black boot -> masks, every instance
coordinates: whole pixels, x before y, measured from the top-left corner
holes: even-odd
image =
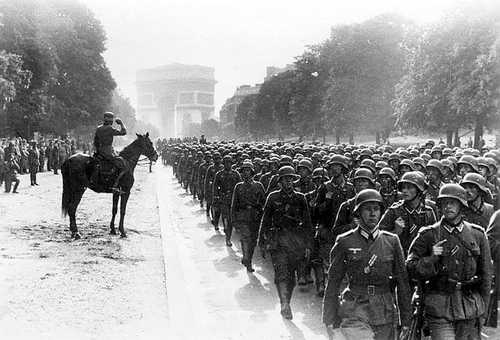
[[[290,304],[289,304],[291,295],[289,292],[289,283],[285,282],[278,282],[277,284],[277,288],[280,301],[281,310],[280,312],[282,316],[286,319],[291,320],[293,317],[291,309]]]
[[[297,270],[298,281],[298,285],[301,286],[306,286],[308,283],[306,279],[306,267],[307,269],[306,262],[303,260],[299,262]]]
[[[316,280],[316,288],[317,296],[322,297],[324,296],[325,287],[324,280],[324,276],[323,268],[322,264],[315,264],[313,267],[314,272]]]
[[[249,253],[250,247],[249,243],[245,241],[241,241],[241,248],[243,256],[241,262],[246,268],[248,272],[254,272],[254,270],[252,267],[251,261],[251,257]]]

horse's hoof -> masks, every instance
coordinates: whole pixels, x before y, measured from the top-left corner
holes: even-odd
[[[121,233],[123,234],[120,234],[120,238],[127,238],[127,235],[125,233]]]
[[[116,230],[112,229],[110,232],[111,235],[117,235],[117,234]]]
[[[73,232],[72,237],[74,240],[78,240],[81,239],[81,235],[78,233],[74,233]]]

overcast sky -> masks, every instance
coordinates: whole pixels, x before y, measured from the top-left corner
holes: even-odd
[[[265,75],[266,66],[283,66],[294,61],[294,56],[301,55],[306,45],[317,43],[327,39],[332,26],[341,23],[359,22],[385,12],[398,12],[421,23],[436,20],[446,8],[457,2],[453,0],[303,0],[253,0],[249,1],[229,0],[81,0],[92,9],[105,28],[108,38],[105,56],[106,62],[123,93],[136,103],[135,80],[136,70],[175,62],[210,66],[214,67],[217,83],[215,93],[216,116],[225,100],[233,94],[238,85],[261,83]]]

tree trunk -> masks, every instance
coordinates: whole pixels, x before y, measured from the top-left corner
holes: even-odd
[[[349,135],[349,144],[353,145],[354,143],[354,137],[352,132],[350,132]]]
[[[447,130],[446,133],[446,142],[447,146],[452,146],[453,142],[453,135],[454,131],[452,130]]]
[[[455,136],[453,145],[459,147],[460,147],[461,142],[460,144],[460,142],[459,129],[457,128],[454,133],[455,133]]]
[[[376,140],[376,144],[379,145],[380,145],[381,137],[380,132],[378,131],[376,131],[376,136],[375,134]]]

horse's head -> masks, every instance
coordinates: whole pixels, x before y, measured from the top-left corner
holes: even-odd
[[[145,135],[137,134],[137,139],[139,143],[141,154],[145,155],[151,161],[155,161],[158,159],[158,155],[149,137],[148,131]]]

